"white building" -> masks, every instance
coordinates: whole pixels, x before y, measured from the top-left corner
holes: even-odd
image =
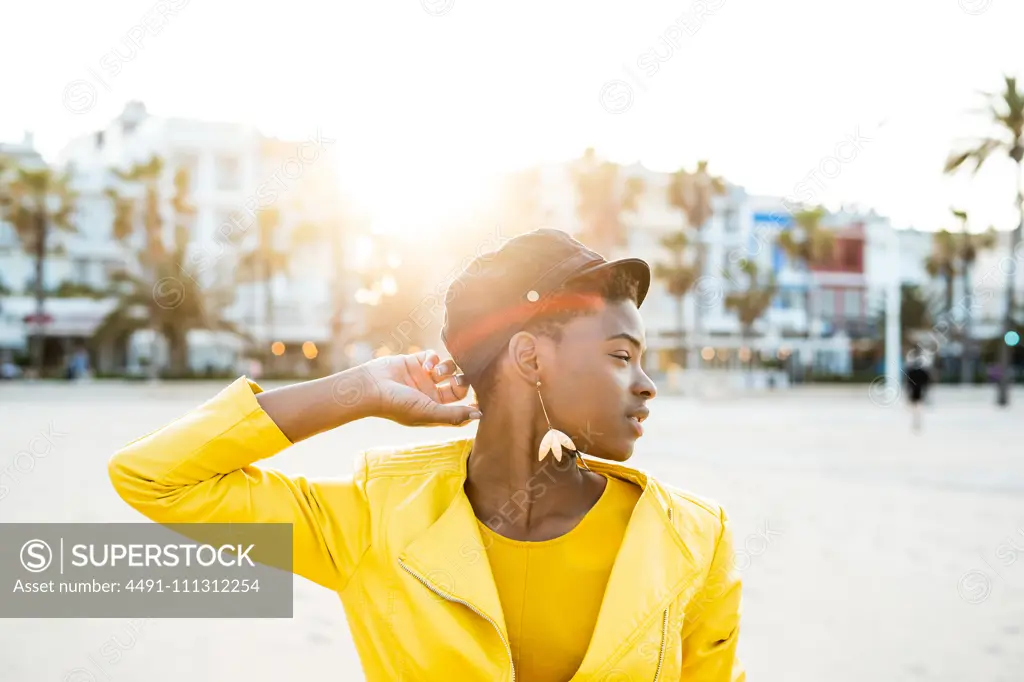
[[[72,140],[59,155],[58,166],[74,169],[78,199],[77,235],[55,235],[45,274],[48,290],[66,281],[105,290],[116,272],[132,267],[136,258],[113,237],[113,206],[104,191],[119,184],[112,168],[126,169],[157,154],[167,162],[161,182],[166,198],[172,194],[175,169],[188,169],[194,208],[186,276],[197,279],[220,307],[218,315],[249,335],[261,349],[283,346],[287,366],[308,366],[303,344],[331,350],[332,365],[339,365],[339,350],[360,334],[360,307],[352,305],[364,264],[342,221],[332,144],[312,134],[308,140],[270,140],[248,125],[151,116],[140,102],[132,102],[103,130]],[[726,195],[714,198],[715,213],[701,233],[705,249],[705,276],[683,300],[683,327],[687,344],[711,352],[705,366],[736,367],[746,351],[796,364],[813,363],[819,371],[843,374],[853,370],[858,352],[881,333],[875,324],[884,306],[884,292],[895,267],[902,282],[941,292],[941,284],[928,276],[923,265],[932,245],[932,233],[894,229],[888,219],[871,211],[844,209],[825,217],[823,226],[834,231],[839,247],[832,262],[809,269],[791,263],[775,242],[779,233],[792,226],[791,206],[780,197],[751,196],[741,187],[729,186]],[[568,164],[548,164],[516,173],[496,214],[516,224],[500,231],[504,237],[544,225],[580,232],[576,190]],[[641,178],[645,187],[636,212],[623,214],[627,242],[606,257],[639,256],[654,265],[669,259],[659,240],[684,226],[684,216],[666,201],[671,175],[635,164],[621,169],[622,178]],[[1009,234],[996,251],[981,253],[971,277],[976,338],[1000,335]],[[742,339],[739,319],[724,306],[727,294],[745,287],[746,278],[737,271],[740,260],[754,261],[765,278],[773,277],[780,290],[768,312],[755,323],[751,339]],[[656,278],[644,306],[652,370],[664,370],[671,364],[677,341],[676,302]],[[259,241],[258,217],[274,209],[281,219],[272,239],[274,249],[289,252],[286,267],[269,278],[245,266],[245,256]],[[28,294],[33,275],[32,259],[21,251],[9,226],[0,225],[0,281],[20,295]],[[236,344],[198,330],[192,334],[194,370],[221,364]],[[106,313],[104,306],[83,304],[76,308],[74,325],[55,319],[51,336],[75,329],[74,339],[84,339]],[[0,315],[0,346],[24,351],[26,332],[19,302]],[[116,356],[114,364],[134,369],[153,345],[140,334]],[[20,145],[0,145],[0,154],[15,155],[24,163],[42,162],[28,138]],[[56,300],[46,310],[58,318],[72,313]],[[163,207],[168,243],[174,226],[169,203]],[[964,287],[958,280],[954,302],[964,301]],[[899,265],[894,267],[891,250],[898,243]],[[1024,276],[1019,277],[1019,301],[1024,301]],[[702,329],[694,332],[698,310]]]
[[[683,301],[683,323],[686,339],[713,350],[711,366],[735,366],[744,345],[760,352],[762,358],[794,358],[796,364],[813,363],[817,372],[843,374],[877,364],[877,342],[883,337],[881,325],[887,286],[894,276],[904,284],[919,285],[934,296],[942,285],[927,274],[924,263],[932,247],[933,233],[895,228],[887,217],[852,206],[827,214],[821,223],[834,234],[836,246],[832,261],[809,268],[791,262],[775,242],[780,232],[791,227],[793,206],[781,197],[748,195],[742,187],[729,186],[726,196],[715,198],[715,214],[701,233],[705,246],[705,277]],[[548,224],[577,234],[582,227],[576,210],[577,196],[568,164],[552,164],[516,173],[508,209],[528,229]],[[613,258],[633,254],[655,264],[668,259],[659,239],[684,225],[683,215],[667,203],[666,192],[672,176],[636,164],[621,169],[621,176],[642,178],[645,189],[636,212],[622,215],[627,229],[627,244],[604,255]],[[1009,234],[998,249],[980,255],[971,277],[974,302],[974,337],[982,339],[1001,335],[1001,317]],[[780,290],[768,312],[754,325],[754,339],[742,340],[739,320],[723,305],[729,292],[745,287],[746,277],[737,273],[737,265],[743,258],[754,261],[764,277],[773,276]],[[656,279],[643,307],[654,369],[664,369],[669,363],[676,340],[676,302]],[[694,333],[695,312],[701,310],[702,333]],[[958,281],[955,302],[965,300]],[[897,261],[893,260],[892,249],[899,248]],[[1023,275],[1017,283],[1024,293]]]
[[[36,263],[34,254],[26,253],[12,226],[0,220],[0,283],[10,294],[0,300],[0,362],[28,352],[28,340],[33,328],[25,319],[36,314],[36,304],[33,296],[36,277]],[[99,290],[105,288],[109,273],[122,267],[123,257],[118,250],[84,236],[52,229],[48,231],[43,286],[49,292],[53,292],[62,286],[71,285]],[[109,311],[109,307],[94,299],[52,298],[45,306],[43,314],[52,320],[47,326],[44,359],[48,364],[58,363],[69,353],[74,344],[83,341]],[[46,167],[46,162],[35,148],[32,134],[27,132],[20,144],[0,144],[0,158],[10,160],[23,169],[38,170]]]
[[[952,289],[952,324],[937,320],[932,338],[942,340],[941,353],[955,355],[960,353],[958,337],[960,327],[970,315],[971,337],[977,341],[1001,338],[1004,334],[1005,296],[1009,271],[1016,264],[1015,300],[1019,311],[1024,301],[1024,246],[1015,255],[1011,251],[1012,231],[997,232],[997,243],[992,249],[980,251],[965,283],[962,273],[956,275]],[[933,278],[926,272],[925,263],[934,246],[934,233],[914,230],[899,230],[900,252],[900,275],[903,284],[921,287],[924,296],[937,304],[933,313],[937,317],[945,311],[946,283],[940,278]]]
[[[48,247],[44,283],[45,289],[54,290],[63,282],[74,282],[100,288],[105,282],[105,265],[119,266],[121,259],[120,253],[110,251],[96,241],[54,230],[49,232],[47,242]],[[35,263],[33,258],[24,253],[12,226],[0,221],[0,283],[15,293],[30,293],[34,286],[35,272]],[[46,162],[34,147],[33,136],[27,132],[21,144],[0,144],[0,158],[6,157],[14,161],[18,166],[28,169],[40,169],[46,167]]]
[[[283,364],[310,363],[309,353],[301,350],[303,342],[328,347],[334,329],[344,321],[334,315],[339,288],[346,285],[336,264],[342,249],[332,144],[315,133],[305,140],[285,141],[268,138],[246,125],[150,115],[141,102],[131,102],[106,128],[70,141],[56,158],[56,167],[74,170],[74,187],[78,194],[75,234],[54,237],[54,254],[46,260],[46,288],[54,289],[62,282],[73,282],[106,291],[114,274],[138,266],[130,250],[113,238],[114,208],[105,191],[110,188],[124,189],[112,169],[126,170],[157,155],[165,162],[160,182],[166,244],[172,244],[175,223],[169,199],[174,194],[174,176],[179,167],[188,170],[194,209],[187,262],[181,276],[197,280],[209,294],[209,302],[221,301],[216,314],[267,348],[276,340],[285,348]],[[239,270],[245,252],[257,246],[256,216],[272,209],[279,215],[280,228],[274,231],[274,248],[288,254],[284,269],[266,281],[262,273]],[[0,279],[16,292],[29,292],[34,264],[13,239],[8,226],[0,226]],[[146,353],[130,352],[150,345],[124,341],[129,351],[119,356],[131,371]],[[27,329],[19,334],[8,328],[3,338],[14,350],[23,350]],[[223,357],[223,353],[195,348],[192,369],[201,370],[203,357]],[[191,334],[197,343],[206,343],[211,335]],[[54,303],[53,314],[61,316],[61,303]],[[53,336],[63,323],[56,319],[53,325]],[[218,349],[226,346],[219,339],[212,342]],[[129,247],[141,247],[141,236]],[[274,306],[267,306],[268,290]],[[325,240],[334,246],[325,250]]]
[[[807,287],[809,274],[784,265],[774,244],[782,216],[788,216],[781,198],[749,196],[743,188],[729,184],[725,195],[714,198],[715,213],[701,232],[705,250],[705,275],[684,298],[682,319],[686,343],[709,353],[701,365],[711,367],[738,367],[747,347],[764,357],[786,357],[804,348],[815,349],[834,372],[848,371],[849,340],[832,335],[820,337],[809,341],[803,337],[807,324],[801,287]],[[622,178],[640,178],[645,188],[635,212],[622,214],[627,231],[627,245],[604,254],[610,258],[637,256],[653,265],[670,259],[660,239],[685,227],[684,215],[668,203],[666,196],[673,174],[654,171],[636,163],[621,170]],[[535,173],[539,198],[525,203],[535,204],[536,222],[578,233],[582,226],[576,211],[576,192],[567,164],[544,166]],[[754,326],[752,339],[742,339],[739,318],[724,305],[728,294],[746,288],[746,276],[739,272],[738,265],[744,258],[755,262],[766,279],[774,273],[783,290],[774,306]],[[664,371],[672,364],[673,352],[677,345],[677,304],[662,281],[655,279],[643,307],[653,371]],[[695,333],[696,314],[700,314],[700,333]]]

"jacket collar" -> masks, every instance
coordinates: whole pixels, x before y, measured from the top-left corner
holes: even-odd
[[[643,471],[604,461],[584,458],[593,471],[638,484],[643,490],[631,517],[611,572],[588,649],[574,680],[582,680],[601,671],[605,663],[618,657],[625,648],[636,645],[636,635],[644,631],[654,619],[660,619],[670,603],[681,593],[699,582],[702,561],[686,546],[672,521],[672,498],[668,491]],[[466,476],[466,461],[472,449],[472,438],[450,450],[458,460],[451,469],[458,472],[454,494],[447,508],[434,523],[417,536],[400,555],[400,561],[429,586],[450,601],[463,602],[495,625],[507,643],[508,635],[499,598],[476,517],[463,488]]]

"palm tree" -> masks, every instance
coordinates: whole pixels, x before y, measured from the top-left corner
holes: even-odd
[[[143,225],[142,236],[144,240],[144,248],[140,260],[151,268],[165,256],[165,251],[162,230],[163,226],[160,210],[160,182],[164,173],[165,164],[161,157],[153,155],[147,162],[135,165],[125,172],[115,168],[114,174],[138,193],[139,187],[143,196]]]
[[[794,216],[794,228],[780,232],[777,242],[789,258],[809,272],[812,265],[830,259],[834,251],[834,234],[820,225],[826,213],[821,206],[797,211]],[[806,335],[809,341],[813,335],[812,324],[811,287],[809,282],[804,291],[804,310],[806,322]]]
[[[148,278],[125,272],[118,273],[114,278],[120,285],[118,305],[100,325],[95,335],[97,342],[130,334],[141,329],[154,329],[167,340],[169,358],[169,375],[182,376],[189,372],[189,359],[188,332],[194,329],[207,329],[215,331],[226,331],[243,336],[235,326],[225,321],[212,303],[220,297],[199,285],[199,270],[185,260],[187,243],[178,241],[171,251],[169,258],[158,266],[154,274],[157,278],[155,283]]]
[[[903,347],[913,346],[913,332],[932,328],[936,310],[939,308],[940,303],[927,295],[919,286],[908,284],[901,284],[901,306],[900,313],[901,343]],[[878,326],[884,329],[884,321]]]
[[[761,318],[770,305],[777,292],[777,286],[773,277],[766,283],[761,283],[758,268],[755,262],[743,258],[738,264],[739,271],[747,276],[747,284],[745,289],[729,293],[725,299],[725,309],[735,311],[741,325],[741,341],[745,347],[752,336],[753,326],[756,321]],[[749,370],[752,366],[753,352],[748,365]]]
[[[684,257],[689,245],[689,238],[684,230],[668,234],[660,239],[661,244],[671,255],[670,263],[655,262],[654,277],[665,282],[668,294],[673,297],[675,303],[676,331],[676,363],[682,364],[685,350],[683,300],[697,279],[697,271],[695,267],[685,263]]]
[[[45,269],[48,252],[56,248],[49,243],[49,236],[53,229],[69,232],[76,231],[71,221],[78,195],[71,189],[72,169],[59,173],[47,168],[33,170],[14,167],[0,171],[9,178],[9,182],[0,182],[0,217],[12,225],[23,250],[34,255],[34,274],[33,289],[36,307],[34,318],[35,322],[30,351],[33,374],[42,376],[44,359]]]
[[[961,337],[961,383],[972,383],[974,376],[974,367],[973,338],[971,330],[973,311],[970,273],[980,250],[986,250],[995,246],[997,239],[994,229],[990,228],[988,232],[978,235],[969,233],[967,225],[968,217],[966,212],[952,209],[952,213],[961,223],[961,229],[956,243],[964,294],[964,304],[966,312]]]
[[[944,299],[943,314],[948,324],[952,324],[952,314],[955,278],[958,273],[958,247],[956,235],[944,229],[934,234],[931,254],[926,258],[925,265],[928,274],[933,278],[937,277],[942,279],[944,287]]]
[[[240,278],[235,281],[242,283],[261,284],[263,291],[263,324],[259,342],[265,352],[275,340],[275,333],[273,285],[275,278],[280,274],[286,272],[288,263],[288,253],[277,248],[277,236],[281,228],[280,212],[275,208],[269,207],[259,211],[256,215],[257,222],[256,241],[252,247],[241,254],[238,266]],[[318,237],[311,231],[314,226],[306,225],[296,233],[297,238],[312,240]],[[253,290],[253,316],[254,322],[256,317],[256,286]],[[275,356],[270,356],[269,363],[273,365]]]
[[[257,212],[258,240],[256,258],[261,270],[261,277],[264,287],[264,320],[267,346],[273,342],[275,335],[273,285],[277,275],[283,272],[287,266],[287,254],[276,249],[276,238],[281,226],[280,212],[272,206]]]
[[[630,177],[623,182],[616,164],[598,159],[594,148],[587,148],[584,155],[569,168],[577,194],[577,214],[582,224],[580,240],[603,255],[608,255],[614,248],[626,245],[626,231],[622,221],[623,211],[633,212],[637,210],[638,201],[644,190],[642,178]]]
[[[726,193],[726,183],[722,178],[711,175],[707,170],[708,164],[707,160],[698,161],[696,172],[691,173],[682,168],[674,173],[667,189],[668,203],[683,214],[684,222],[683,230],[689,232],[695,247],[694,283],[703,277],[705,256],[702,232],[714,212],[713,203],[714,197]],[[702,332],[702,308],[699,304],[694,307],[694,338],[690,348],[693,368],[699,367],[697,342]]]
[[[157,272],[167,256],[163,238],[163,222],[160,210],[160,182],[164,173],[165,164],[161,157],[153,154],[147,162],[136,164],[126,171],[114,169],[114,173],[129,190],[130,196],[122,197],[112,189],[107,189],[107,196],[113,199],[115,213],[113,233],[125,243],[133,239],[136,232],[136,214],[139,209],[139,194],[141,194],[141,208],[143,216],[141,235],[142,246],[138,254],[138,263],[144,281],[158,282]],[[150,379],[156,379],[160,373],[157,364],[157,340],[160,333],[158,314],[153,314],[150,318],[153,341],[149,369]]]
[[[994,125],[993,136],[976,141],[970,148],[952,153],[947,160],[944,169],[946,173],[954,173],[970,160],[974,165],[974,174],[996,152],[1006,153],[1016,165],[1016,196],[1019,220],[1011,239],[1011,269],[1007,275],[1004,332],[1008,333],[1013,330],[1013,320],[1015,285],[1015,258],[1020,245],[1024,226],[1024,164],[1024,92],[1018,89],[1016,79],[1005,75],[1004,91],[999,93],[982,93],[988,101],[986,111]],[[1009,347],[1004,343],[999,345],[999,358],[1000,368],[997,395],[997,405],[1004,406],[1009,404],[1010,359]]]
[[[108,189],[107,195],[115,205],[113,233],[124,244],[130,244],[141,231],[145,247],[136,252],[138,267],[117,276],[120,294],[118,304],[101,325],[97,335],[123,334],[146,328],[152,330],[155,339],[149,376],[156,377],[159,371],[156,361],[156,339],[161,336],[167,341],[170,374],[183,376],[189,368],[188,332],[193,329],[225,330],[238,333],[232,326],[222,321],[219,312],[213,310],[217,292],[206,291],[201,285],[198,268],[189,264],[187,257],[192,218],[196,212],[190,197],[191,183],[187,169],[176,169],[173,180],[174,193],[168,200],[174,216],[173,245],[168,248],[163,237],[162,198],[159,187],[165,165],[159,157],[153,157],[147,163],[117,174],[131,189],[142,188],[142,225],[140,231],[138,221],[140,199],[136,190],[134,198]]]

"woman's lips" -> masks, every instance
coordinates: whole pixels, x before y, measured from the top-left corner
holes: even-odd
[[[644,432],[640,419],[634,416],[628,416],[627,419],[635,431],[638,437],[642,436]]]

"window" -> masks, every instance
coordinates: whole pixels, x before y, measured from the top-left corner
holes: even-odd
[[[850,318],[859,318],[863,316],[861,291],[858,289],[847,289],[844,293],[844,299],[843,304],[844,316]]]
[[[177,163],[177,169],[185,171],[187,173],[189,181],[189,190],[194,192],[198,184],[199,164],[199,158],[197,154],[193,153],[184,153],[179,156]]]
[[[183,228],[188,236],[189,240],[199,239],[200,236],[197,230],[199,222],[197,215],[193,212],[187,212],[173,216],[176,228],[179,226]]]
[[[20,243],[13,227],[7,223],[0,221],[0,248],[12,248],[19,245]]]
[[[242,184],[241,173],[241,167],[237,157],[227,156],[217,158],[217,185],[219,189],[226,190],[236,190],[241,189]]]
[[[726,233],[736,233],[739,229],[739,225],[736,219],[737,213],[733,207],[730,205],[726,207],[724,214],[724,225]]]
[[[219,209],[215,214],[214,240],[220,243],[240,244],[252,220],[238,211],[227,209]]]
[[[842,253],[843,259],[842,264],[845,270],[859,271],[861,267],[861,242],[854,240],[848,240]]]
[[[124,263],[118,260],[111,259],[103,262],[104,278],[108,280],[115,278],[126,272],[126,267]]]
[[[837,292],[831,289],[821,289],[818,293],[818,299],[819,303],[818,307],[821,317],[826,318],[832,318],[835,314],[835,299]]]
[[[780,295],[783,309],[802,309],[804,302],[803,291],[794,289],[784,289]]]

